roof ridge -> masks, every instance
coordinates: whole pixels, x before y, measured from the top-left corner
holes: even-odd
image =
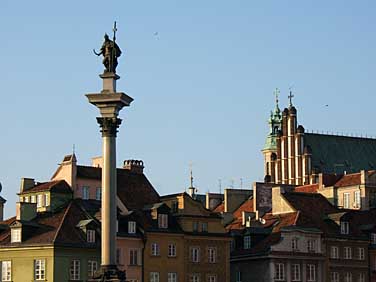
[[[72,205],[73,201],[71,201],[66,209],[66,211],[64,213],[63,217],[61,221],[54,237],[52,241],[54,244],[60,231],[65,220],[69,210],[70,210],[70,209]]]

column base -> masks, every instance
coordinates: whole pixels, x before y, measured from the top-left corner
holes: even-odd
[[[92,278],[86,281],[93,282],[110,282],[108,281],[115,282],[126,282],[126,276],[125,271],[122,271],[118,269],[116,265],[102,265],[98,271],[94,274],[93,278]]]

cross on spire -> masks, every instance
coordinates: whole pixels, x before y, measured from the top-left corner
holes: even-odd
[[[293,106],[292,102],[292,98],[294,98],[294,95],[292,93],[291,87],[289,93],[288,99],[289,97],[289,106],[292,107]]]

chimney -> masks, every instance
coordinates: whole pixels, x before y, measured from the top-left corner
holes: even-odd
[[[93,157],[92,160],[92,167],[102,168],[103,166],[103,157],[101,156],[97,156],[99,157]]]
[[[36,203],[17,202],[16,205],[16,220],[30,221],[30,220],[34,219],[37,215],[37,208]]]
[[[35,185],[35,179],[29,178],[21,178],[20,193],[21,191],[21,193],[26,191],[34,187]]]
[[[143,174],[144,164],[145,163],[141,160],[125,160],[123,164],[123,169],[129,170],[131,172],[138,174]]]
[[[362,170],[360,171],[361,177],[361,183],[359,183],[364,185],[367,184],[368,180],[368,171],[364,170]]]

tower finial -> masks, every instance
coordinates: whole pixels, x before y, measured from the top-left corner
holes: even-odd
[[[280,91],[277,87],[274,92],[275,98],[276,108],[280,107],[279,106],[279,97]]]
[[[193,168],[192,170],[193,165],[191,161],[190,164],[190,187],[193,188],[194,187],[193,184]]]
[[[289,97],[288,95],[289,101],[289,107],[292,107],[293,106],[292,102],[292,98],[294,98],[294,95],[292,93],[292,87],[290,87],[289,90]]]

